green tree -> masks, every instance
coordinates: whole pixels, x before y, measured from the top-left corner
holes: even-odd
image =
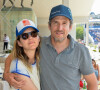
[[[84,31],[83,33],[84,29],[83,26],[77,26],[76,29],[76,39],[81,39],[82,41],[84,37],[83,36]]]

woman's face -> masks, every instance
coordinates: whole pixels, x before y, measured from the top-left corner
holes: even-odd
[[[40,41],[40,39],[38,35],[36,35],[37,33],[33,33],[32,35],[33,35],[33,36],[31,36],[31,32],[36,30],[32,28],[29,28],[25,30],[23,33],[25,34],[25,33],[27,34],[27,33],[30,33],[28,34],[28,38],[24,39],[22,38],[22,36],[20,36],[20,41],[18,41],[18,44],[20,47],[23,47],[24,50],[35,50],[38,46]],[[35,36],[34,38],[33,36]],[[23,35],[26,36],[26,35]],[[35,35],[34,35],[35,34]]]
[[[92,65],[95,65],[95,61],[92,61]]]

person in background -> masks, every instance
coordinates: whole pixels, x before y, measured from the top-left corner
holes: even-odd
[[[35,25],[32,21],[27,19],[24,19],[22,20],[17,24],[16,29],[16,39],[14,43],[14,47],[12,53],[11,52],[12,57],[12,61],[10,67],[10,72],[16,74],[16,75],[20,75],[21,79],[24,79],[25,83],[26,82],[24,86],[20,88],[17,89],[20,90],[18,89],[25,90],[40,90],[40,86],[39,73],[39,45],[38,47],[40,40],[38,33],[40,31],[37,29]],[[16,81],[20,81],[16,76]],[[15,88],[14,90],[16,90]]]
[[[81,78],[81,74],[83,74],[84,78],[86,81],[88,86],[88,90],[98,90],[97,87],[97,80],[94,71],[90,55],[88,49],[83,45],[75,41],[69,33],[72,29],[73,18],[72,15],[70,8],[66,6],[62,5],[58,5],[52,8],[50,13],[48,26],[50,30],[51,34],[49,37],[43,37],[41,41],[40,52],[40,78],[41,90],[79,90],[79,83]],[[10,74],[8,69],[11,61],[11,57],[9,56],[6,61],[5,66],[4,78],[11,84],[16,87],[19,85],[19,87],[20,87],[24,86],[22,82],[15,82],[17,81],[13,78],[17,76],[12,74]]]
[[[94,69],[94,71],[98,81],[100,80],[99,73],[100,75],[99,69],[99,65],[95,63],[97,62],[93,59],[92,58],[92,62]]]
[[[8,45],[9,41],[10,41],[8,36],[6,35],[8,34],[4,34],[3,43],[4,41],[3,50],[4,50],[8,49]]]

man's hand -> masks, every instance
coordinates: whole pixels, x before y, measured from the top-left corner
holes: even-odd
[[[20,78],[20,75],[12,73],[4,73],[3,76],[6,81],[12,86],[17,89],[19,89],[25,85],[25,81]]]

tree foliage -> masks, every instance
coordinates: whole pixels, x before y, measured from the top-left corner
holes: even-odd
[[[84,36],[83,37],[84,30],[83,26],[77,26],[76,29],[76,39],[80,39],[83,40]]]

